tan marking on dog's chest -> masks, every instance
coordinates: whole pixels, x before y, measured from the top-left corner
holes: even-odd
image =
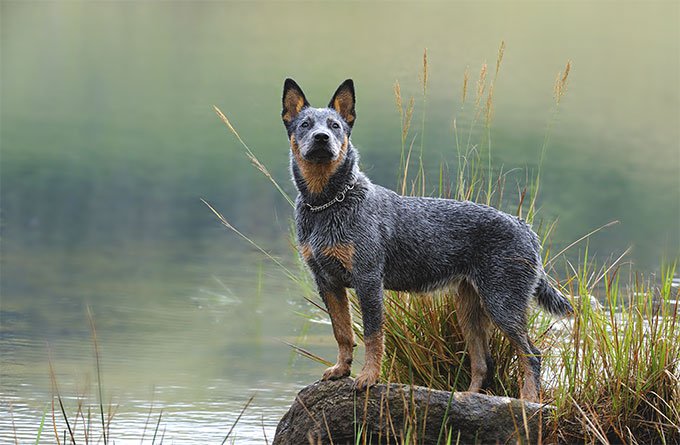
[[[352,271],[353,258],[355,253],[355,248],[353,243],[340,243],[330,246],[323,247],[320,252],[325,256],[337,259],[349,273]]]
[[[337,159],[325,164],[317,164],[306,161],[302,156],[298,145],[294,135],[291,135],[290,142],[295,161],[298,166],[309,191],[316,194],[320,193],[324,189],[330,178],[338,168],[344,159],[346,155],[348,147],[348,139],[346,135],[344,141]]]
[[[299,247],[299,251],[305,261],[309,262],[312,258],[313,256],[313,252],[310,244],[308,243],[304,243]]]

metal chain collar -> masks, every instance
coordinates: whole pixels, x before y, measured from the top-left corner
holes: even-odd
[[[313,212],[319,212],[324,210],[336,203],[342,202],[345,198],[347,192],[354,189],[356,182],[353,181],[349,184],[341,191],[334,197],[334,199],[322,205],[318,206],[313,206],[306,202],[307,207]]]

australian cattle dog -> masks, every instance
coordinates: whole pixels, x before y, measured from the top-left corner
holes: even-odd
[[[469,391],[477,392],[489,384],[494,372],[489,346],[490,327],[496,325],[517,350],[523,378],[520,396],[529,401],[539,401],[541,352],[530,342],[527,333],[527,313],[531,299],[535,297],[540,306],[557,316],[572,313],[571,303],[550,284],[543,268],[538,237],[524,221],[486,205],[448,199],[403,196],[373,183],[359,170],[359,154],[349,138],[356,120],[354,84],[350,78],[341,84],[325,108],[312,108],[297,83],[287,78],[284,83],[282,118],[288,133],[292,174],[297,190],[295,220],[300,253],[313,275],[320,294],[328,310],[339,351],[336,364],[325,371],[322,379],[337,379],[349,376],[355,343],[346,288],[355,289],[361,309],[366,350],[365,365],[354,381],[360,390],[377,382],[383,354],[383,289],[421,293],[442,289],[454,292],[458,318],[464,333],[471,362],[471,380]]]

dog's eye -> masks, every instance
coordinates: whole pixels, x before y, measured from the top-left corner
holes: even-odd
[[[336,122],[333,122],[331,125],[333,129],[340,129],[340,124]]]
[[[302,128],[307,128],[309,127],[309,123],[306,121],[304,121],[301,125]]]

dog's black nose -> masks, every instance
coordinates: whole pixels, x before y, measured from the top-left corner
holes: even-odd
[[[313,136],[315,142],[328,142],[329,138],[329,136],[327,133],[323,132],[317,132],[319,133],[315,133]]]

